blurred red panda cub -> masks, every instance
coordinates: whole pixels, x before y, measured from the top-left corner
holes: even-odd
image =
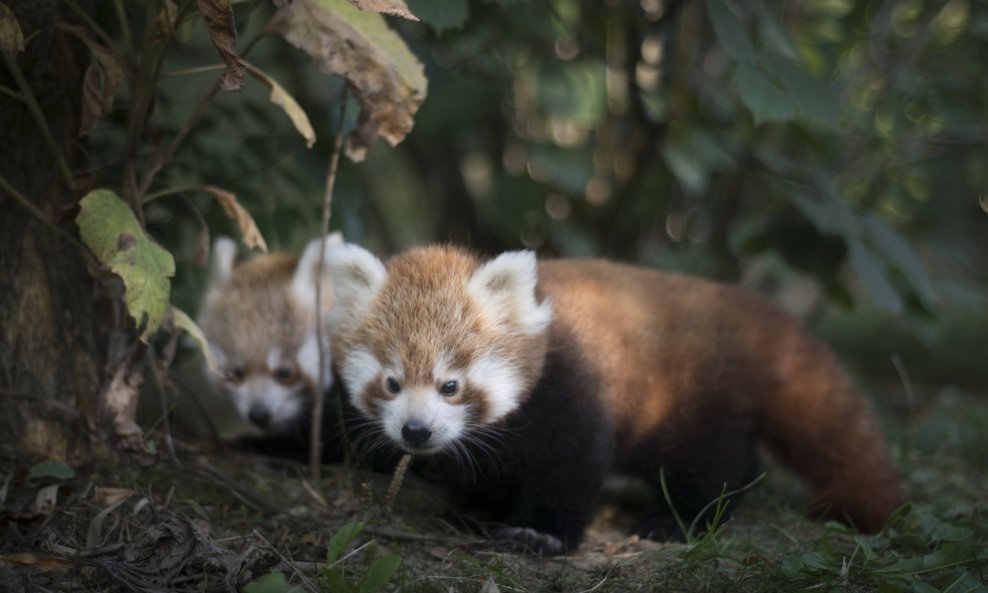
[[[433,460],[455,492],[501,525],[491,533],[544,554],[557,554],[578,544],[593,513],[604,475],[612,471],[637,473],[660,490],[664,480],[675,511],[688,522],[720,495],[748,484],[758,474],[757,443],[762,442],[811,485],[811,511],[874,531],[903,499],[900,484],[865,400],[839,368],[832,353],[766,300],[743,290],[694,278],[605,261],[558,260],[537,262],[532,252],[508,252],[486,263],[456,247],[420,247],[383,262],[356,245],[331,248],[328,261],[337,301],[329,319],[336,368],[353,405],[372,421],[395,447]],[[655,506],[634,528],[639,535],[659,539],[683,537],[663,494],[657,494]]]
[[[296,437],[304,452],[304,439],[310,420],[312,398],[316,389],[330,390],[333,378],[327,348],[323,381],[320,386],[319,355],[316,333],[316,287],[321,239],[311,241],[300,256],[285,254],[265,254],[238,260],[236,244],[230,238],[220,237],[213,246],[208,287],[200,308],[199,322],[222,371],[222,375],[205,371],[218,390],[229,397],[240,414],[271,436],[286,435]],[[333,293],[330,280],[324,269],[321,293],[323,319],[333,305]],[[340,234],[334,233],[327,238],[327,249],[343,242]]]

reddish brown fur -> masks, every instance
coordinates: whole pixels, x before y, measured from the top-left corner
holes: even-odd
[[[887,456],[884,441],[860,393],[839,368],[833,355],[789,317],[762,299],[739,289],[693,278],[600,261],[559,261],[542,261],[539,269],[541,289],[554,303],[555,323],[568,327],[595,368],[605,378],[601,394],[613,416],[621,448],[634,449],[636,440],[654,431],[689,431],[699,424],[724,422],[706,417],[712,412],[723,418],[754,417],[759,432],[781,460],[808,480],[813,490],[812,508],[828,517],[850,520],[861,529],[872,531],[903,501],[901,486]]]
[[[203,304],[199,323],[210,340],[228,356],[236,357],[227,366],[240,366],[246,374],[270,374],[267,359],[272,347],[277,346],[290,353],[296,352],[315,321],[311,312],[298,306],[287,292],[299,258],[286,254],[268,254],[237,262],[229,281],[222,290],[211,292]]]

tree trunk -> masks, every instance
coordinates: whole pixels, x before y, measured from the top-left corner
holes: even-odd
[[[107,326],[97,322],[97,296],[80,247],[49,228],[5,190],[0,188],[0,399],[0,467],[21,466],[46,458],[62,459],[71,464],[84,460],[92,451],[105,351],[96,333]],[[50,0],[4,0],[21,25],[26,49],[15,58],[69,167],[77,169],[84,160],[78,139],[81,79],[88,57],[85,47],[54,26],[67,12],[67,4]],[[0,177],[36,206],[43,216],[71,235],[78,237],[73,210],[78,197],[64,182],[53,152],[26,102],[0,92]],[[0,62],[0,85],[21,93],[14,74]]]

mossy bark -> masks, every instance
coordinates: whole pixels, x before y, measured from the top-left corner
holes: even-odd
[[[45,458],[58,458],[75,464],[91,454],[105,352],[98,312],[96,288],[79,247],[52,230],[4,190],[0,188],[0,403],[0,467],[21,466]],[[55,141],[72,171],[84,170],[84,156],[78,136],[81,81],[88,58],[85,47],[53,25],[66,18],[67,4],[50,0],[4,0],[13,12],[25,36],[25,50],[14,58],[29,85]],[[76,188],[67,187],[52,150],[25,101],[0,92],[0,177],[36,206],[44,217],[71,235],[79,236],[73,221],[78,189],[83,183],[76,179]],[[5,63],[0,63],[0,85],[19,92],[17,81]]]

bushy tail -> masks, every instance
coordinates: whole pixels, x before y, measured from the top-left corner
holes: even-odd
[[[772,449],[781,460],[808,481],[812,489],[811,510],[815,515],[840,520],[868,532],[877,531],[891,512],[904,502],[903,487],[889,458],[884,439],[864,397],[840,368],[833,354],[821,344],[800,332],[783,342],[778,371],[781,382],[779,391],[764,410],[766,437]]]

